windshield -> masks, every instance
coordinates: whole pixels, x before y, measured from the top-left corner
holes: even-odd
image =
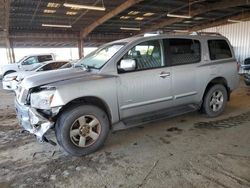
[[[90,68],[99,69],[117,53],[124,45],[125,44],[111,44],[113,45],[103,46],[91,53],[87,56],[77,62],[77,65],[79,65]]]
[[[34,67],[28,70],[31,71],[35,71],[37,69],[42,67],[43,66],[45,65],[37,63],[37,65],[34,65]]]
[[[26,56],[25,56],[18,61],[15,63],[20,63],[28,57]]]

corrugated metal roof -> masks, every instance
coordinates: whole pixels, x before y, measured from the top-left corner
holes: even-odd
[[[186,30],[197,26],[229,17],[246,11],[250,12],[250,2],[246,0],[181,0],[135,0],[133,5],[117,14],[114,14],[111,19],[106,20],[92,30],[91,33],[84,38],[85,45],[94,45],[111,40],[120,39],[121,36],[126,37],[137,34],[145,31],[160,30],[164,32],[171,32],[174,30]],[[124,3],[132,0],[63,0],[12,0],[8,1],[4,0],[0,0],[0,32],[3,27],[5,19],[3,15],[6,10],[4,6],[6,2],[10,2],[9,30],[14,46],[36,46],[40,41],[40,46],[58,46],[77,45],[77,40],[71,43],[68,41],[63,44],[67,37],[59,39],[45,38],[47,40],[51,40],[51,43],[35,38],[33,36],[41,33],[56,34],[74,34],[78,39],[80,36],[80,32],[99,19]],[[95,5],[102,6],[103,1],[107,11],[92,11],[84,9],[78,10],[73,10],[62,5],[66,2],[88,5]],[[51,24],[62,24],[71,25],[73,28],[62,28],[42,27],[42,23]],[[188,19],[179,19],[168,17],[167,13],[172,13],[182,15],[193,15]],[[136,27],[142,29],[139,31],[121,30],[121,27]],[[56,8],[48,8],[48,3],[56,3],[60,6]],[[25,39],[18,37],[24,33],[31,36]],[[75,11],[77,15],[66,15],[67,11]],[[103,35],[105,39],[100,42],[99,38],[95,38],[92,36],[98,36]],[[44,12],[47,8],[56,11],[50,14]],[[220,6],[216,7],[218,3]]]

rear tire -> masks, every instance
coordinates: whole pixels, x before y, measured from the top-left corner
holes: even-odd
[[[56,124],[55,131],[57,140],[60,146],[68,153],[73,156],[83,156],[94,152],[102,147],[108,135],[109,131],[109,122],[107,114],[104,111],[97,107],[92,105],[84,105],[80,106],[74,106],[70,108],[61,114]]]
[[[207,92],[204,97],[203,104],[203,112],[205,112],[206,113],[208,117],[216,117],[218,116],[224,111],[228,98],[227,90],[226,90],[225,86],[218,84],[213,86],[207,91]]]

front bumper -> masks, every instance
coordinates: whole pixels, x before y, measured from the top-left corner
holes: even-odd
[[[36,135],[37,139],[42,142],[44,141],[44,135],[48,130],[54,126],[54,122],[52,122],[44,117],[40,114],[33,108],[30,107],[26,105],[21,105],[16,101],[15,100],[15,105],[16,109],[17,117],[19,121],[20,126],[25,130],[31,133],[32,134]]]

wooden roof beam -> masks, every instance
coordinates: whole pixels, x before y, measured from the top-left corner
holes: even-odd
[[[144,0],[126,0],[126,1],[116,8],[106,14],[102,17],[95,21],[87,27],[82,30],[80,36],[82,38],[84,38],[90,33],[97,27],[110,19],[122,12],[134,5]]]
[[[9,30],[9,19],[10,15],[9,17],[10,11],[10,1],[8,0],[4,0],[4,11],[5,9],[4,14],[4,28],[5,26],[4,30],[7,34],[8,36]]]
[[[203,29],[219,26],[220,25],[233,24],[233,22],[228,22],[228,19],[235,20],[243,21],[246,20],[250,19],[250,11],[242,13],[236,15],[221,19],[220,20],[212,21],[207,22],[200,25],[195,26],[191,28],[189,28],[189,32],[195,31],[199,31]]]
[[[234,1],[222,0],[218,2],[216,2],[198,10],[193,12],[191,12],[191,16],[194,17],[212,11],[226,9],[239,6],[249,5],[250,3],[250,1],[248,0],[240,0]],[[162,28],[166,26],[171,25],[178,22],[185,20],[184,18],[170,18],[168,17],[167,19],[158,23],[153,24],[152,27],[150,27],[140,31],[140,33],[146,33],[144,32],[154,31],[160,28]]]

